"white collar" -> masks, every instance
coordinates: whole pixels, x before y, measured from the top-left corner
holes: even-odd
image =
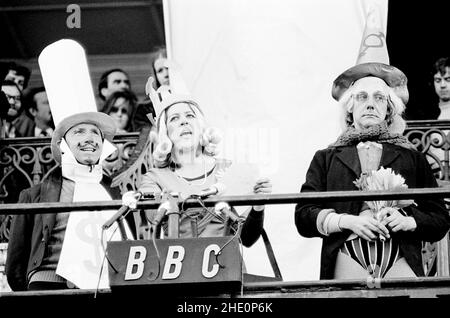
[[[102,167],[101,163],[91,166],[80,164],[75,158],[66,142],[63,137],[60,145],[61,153],[61,161],[62,175],[67,178],[75,182],[90,183],[100,183],[102,176]]]
[[[357,149],[365,148],[368,149],[371,147],[375,147],[380,149],[384,148],[382,146],[382,144],[375,142],[371,141],[367,141],[365,142],[361,142],[357,144]]]
[[[44,131],[46,132],[48,136],[51,136],[53,132],[53,129],[50,127],[48,127],[48,128],[44,130],[37,126],[35,126],[34,135],[36,137],[40,136],[40,134]]]
[[[15,138],[16,136],[15,131],[15,127],[11,122],[5,121],[4,124],[5,137],[8,138]]]
[[[446,101],[448,102],[439,102],[439,108],[444,109],[450,108],[450,101]]]

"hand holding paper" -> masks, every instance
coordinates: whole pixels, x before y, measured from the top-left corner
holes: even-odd
[[[272,184],[269,178],[265,177],[266,178],[261,178],[257,180],[253,188],[253,192],[256,194],[268,194],[272,193]],[[257,211],[261,211],[264,209],[264,205],[259,205],[261,206],[253,206],[253,209]]]

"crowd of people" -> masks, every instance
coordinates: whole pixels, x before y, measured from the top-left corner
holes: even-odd
[[[0,98],[1,105],[0,112],[0,138],[31,137],[42,137],[51,136],[54,129],[54,124],[51,117],[51,112],[44,86],[28,88],[31,73],[30,69],[14,62],[0,64],[0,76],[2,80]],[[153,119],[156,115],[151,102],[148,98],[139,100],[133,91],[130,78],[127,72],[119,68],[113,68],[102,73],[98,82],[97,94],[101,101],[98,105],[98,110],[112,116],[119,128],[118,133],[135,132],[152,125],[147,115],[151,112]],[[440,57],[430,68],[429,84],[433,89],[437,103],[428,108],[426,118],[413,117],[409,119],[450,119],[450,57]],[[152,65],[151,72],[155,79],[153,88],[157,89],[162,85],[169,85],[168,69],[165,65],[167,58],[165,47],[160,47],[152,53]]]
[[[142,193],[173,191],[186,195],[197,194],[218,184],[233,162],[216,156],[214,149],[221,138],[207,124],[201,107],[195,99],[185,94],[178,94],[169,76],[166,52],[162,49],[155,53],[152,78],[146,100],[139,101],[133,92],[129,76],[124,70],[116,68],[103,73],[98,84],[98,95],[104,103],[94,112],[86,112],[69,116],[55,125],[52,120],[49,100],[44,87],[27,89],[30,72],[14,63],[9,65],[2,87],[9,108],[2,112],[2,138],[51,136],[52,155],[60,165],[46,181],[21,192],[19,203],[42,202],[73,202],[88,199],[101,193],[106,200],[121,197],[102,173],[102,155],[105,145],[115,134],[136,131],[152,125],[154,143],[152,168],[143,176],[137,190],[122,194],[123,203],[134,209]],[[402,176],[409,188],[437,187],[436,179],[425,157],[403,135],[406,126],[403,116],[409,95],[405,73],[393,66],[373,62],[358,64],[338,76],[333,84],[332,95],[342,108],[345,130],[332,145],[315,153],[300,192],[356,190],[355,179],[366,178],[381,167],[391,169]],[[300,235],[307,237],[323,238],[320,279],[353,279],[424,276],[421,258],[422,241],[439,241],[450,228],[450,217],[442,199],[425,198],[399,207],[381,207],[376,218],[367,203],[352,201],[315,204],[299,202],[295,209],[295,224]],[[6,268],[8,282],[13,290],[66,289],[72,282],[56,273],[58,262],[64,248],[65,234],[70,216],[70,212],[41,215],[18,215],[12,218]],[[179,225],[180,237],[212,237],[228,235],[238,231],[243,245],[252,246],[263,232],[265,206],[252,206],[241,216],[234,213],[231,219],[243,221],[239,228],[229,225],[230,215],[223,215],[210,208],[192,208],[182,212]],[[125,219],[134,239],[155,238],[156,225],[168,221],[157,210],[137,211]],[[436,61],[433,77],[435,90],[439,97],[440,119],[450,115],[450,66],[447,57]],[[253,193],[272,193],[272,182],[264,177],[254,181]],[[95,192],[79,192],[82,186]]]
[[[55,127],[53,122],[46,92],[44,86],[28,88],[31,73],[30,69],[14,62],[1,64],[0,75],[2,79],[0,99],[2,103],[0,115],[0,138],[31,137],[42,137],[51,136]],[[118,127],[118,133],[123,133],[140,131],[144,127],[152,126],[147,116],[151,112],[155,116],[151,101],[147,98],[139,101],[132,89],[130,78],[125,70],[118,68],[113,68],[102,73],[98,83],[98,97],[102,102],[98,104],[98,110],[112,116]],[[169,85],[168,71],[165,64],[167,57],[165,48],[161,47],[152,52],[152,73],[155,78],[155,90],[162,85]]]

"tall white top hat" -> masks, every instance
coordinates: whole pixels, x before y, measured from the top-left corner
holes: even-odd
[[[88,123],[96,125],[102,132],[105,139],[102,157],[105,157],[105,151],[111,153],[116,149],[107,140],[111,141],[116,131],[116,126],[114,120],[108,115],[97,111],[96,103],[88,68],[85,51],[79,43],[70,39],[62,39],[51,44],[44,48],[39,56],[38,61],[46,90],[54,122],[56,127],[51,140],[53,158],[59,163],[61,162],[61,153],[58,145],[68,130],[74,126],[81,123]]]
[[[357,60],[356,65],[347,70],[337,77],[333,83],[332,90],[332,96],[338,101],[342,95],[354,82],[361,78],[371,76],[383,79],[395,92],[405,105],[409,98],[407,87],[407,78],[402,71],[393,66],[389,65],[389,58],[386,43],[386,37],[381,21],[380,8],[374,3],[368,10],[365,27],[361,43],[360,50]]]

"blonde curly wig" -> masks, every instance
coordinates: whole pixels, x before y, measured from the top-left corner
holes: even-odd
[[[156,122],[156,129],[152,130],[150,134],[151,142],[155,145],[153,155],[154,165],[159,168],[170,166],[174,163],[172,156],[173,144],[168,135],[167,122],[167,110],[175,104],[174,104],[163,110]],[[200,140],[200,145],[203,153],[210,156],[215,156],[219,153],[217,147],[222,138],[219,132],[216,128],[206,126],[204,116],[198,105],[191,102],[183,102],[187,104],[195,114],[199,121],[199,125],[202,132]]]

